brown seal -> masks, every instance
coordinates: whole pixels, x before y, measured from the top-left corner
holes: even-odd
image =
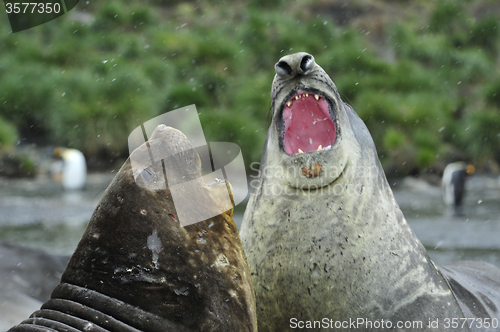
[[[148,141],[135,150],[106,190],[91,219],[80,242],[50,299],[27,320],[9,331],[39,331],[43,328],[59,331],[214,331],[256,331],[256,319],[254,293],[245,256],[236,226],[232,218],[232,209],[209,219],[184,227],[180,224],[169,187],[164,185],[164,164],[176,165],[169,172],[181,178],[198,179],[201,175],[200,158],[189,141],[180,131],[160,124]],[[207,185],[200,181],[199,191],[204,192],[207,199],[203,202],[192,201],[193,210],[200,211],[217,205],[219,195],[227,192],[227,184],[219,180]],[[170,159],[143,166],[140,173],[133,174],[130,159],[138,160],[153,144],[169,150]]]

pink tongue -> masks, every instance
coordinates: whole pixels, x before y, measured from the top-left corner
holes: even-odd
[[[302,97],[297,100],[293,96],[291,106],[285,105],[283,112],[283,119],[285,124],[284,141],[285,151],[289,154],[297,154],[299,149],[305,152],[316,151],[320,145],[324,148],[334,143],[336,138],[335,125],[329,114],[329,107],[325,100],[321,96],[317,101],[312,93],[306,97]]]

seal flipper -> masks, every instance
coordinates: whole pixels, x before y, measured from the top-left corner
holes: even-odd
[[[39,331],[42,326],[60,331],[256,331],[255,300],[250,275],[237,229],[231,217],[231,211],[227,211],[209,219],[184,227],[180,224],[169,186],[159,182],[164,174],[161,161],[145,167],[137,186],[130,157],[109,186],[96,209],[82,238],[50,300],[27,320],[8,331]],[[167,137],[175,136],[179,140],[174,144],[182,149],[172,152],[185,153],[185,165],[177,164],[184,177],[189,164],[189,173],[194,180],[201,175],[197,155],[185,136],[173,128],[159,126],[148,141],[132,153],[143,153],[150,146]],[[216,182],[213,186],[200,182],[200,189],[209,196],[206,201],[216,205],[221,192],[227,188],[225,183]],[[204,209],[205,205],[197,206],[197,200],[190,200],[194,210]]]
[[[439,266],[440,270],[448,282],[466,318],[479,318],[483,320],[488,317],[490,321],[495,318],[500,321],[500,269],[490,264],[484,262],[468,261],[460,261],[455,263]]]

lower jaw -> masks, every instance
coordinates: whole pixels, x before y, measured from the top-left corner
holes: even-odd
[[[287,180],[288,186],[296,190],[299,190],[311,192],[317,192],[323,190],[329,191],[329,188],[334,187],[344,176],[345,170],[347,166],[346,164],[342,169],[336,176],[328,177],[329,178],[323,177],[319,177],[310,179],[308,178],[296,178],[296,182]]]

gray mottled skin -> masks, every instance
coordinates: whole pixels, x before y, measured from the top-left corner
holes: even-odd
[[[290,330],[291,317],[301,321],[316,321],[326,318],[336,321],[363,318],[367,320],[389,320],[395,325],[397,321],[423,321],[422,330],[445,331],[444,318],[464,318],[464,314],[445,277],[429,258],[423,246],[409,227],[394,198],[378,159],[373,141],[364,123],[350,107],[342,101],[334,84],[322,68],[314,63],[304,70],[300,65],[307,53],[298,53],[281,58],[276,67],[277,71],[272,87],[272,107],[273,115],[262,160],[260,182],[250,199],[243,220],[241,235],[251,272],[256,294],[259,332]],[[324,96],[332,106],[337,128],[337,138],[331,150],[318,151],[289,155],[284,151],[281,136],[281,113],[286,102],[299,89]],[[323,169],[318,177],[308,178],[299,169],[320,163]],[[498,277],[490,284],[498,289],[500,277],[496,269],[491,267],[489,276]],[[490,313],[498,314],[495,305],[497,301],[491,301],[490,312],[478,312],[485,317]],[[427,328],[428,323],[439,318],[439,328]],[[363,331],[377,330],[363,325],[356,330]],[[283,62],[292,70],[283,71]],[[457,328],[452,331],[467,331],[467,328]]]
[[[197,181],[201,175],[200,158],[187,138],[178,130],[160,124],[153,133],[149,141],[136,149],[118,173],[102,197],[79,244],[50,299],[28,319],[9,330],[13,332],[56,331],[164,332],[168,331],[183,332],[211,331],[216,332],[256,332],[255,298],[249,272],[240,238],[232,217],[232,209],[206,220],[182,228],[169,187],[165,185],[161,159],[152,165],[147,162],[134,173],[130,159],[149,161],[149,148],[162,148],[174,155],[164,160],[171,183],[184,177]],[[202,203],[187,194],[184,199],[191,199],[193,213],[209,209],[218,204],[220,194],[227,193],[226,184],[218,181],[207,185],[200,180],[196,191],[205,193],[206,198]]]

